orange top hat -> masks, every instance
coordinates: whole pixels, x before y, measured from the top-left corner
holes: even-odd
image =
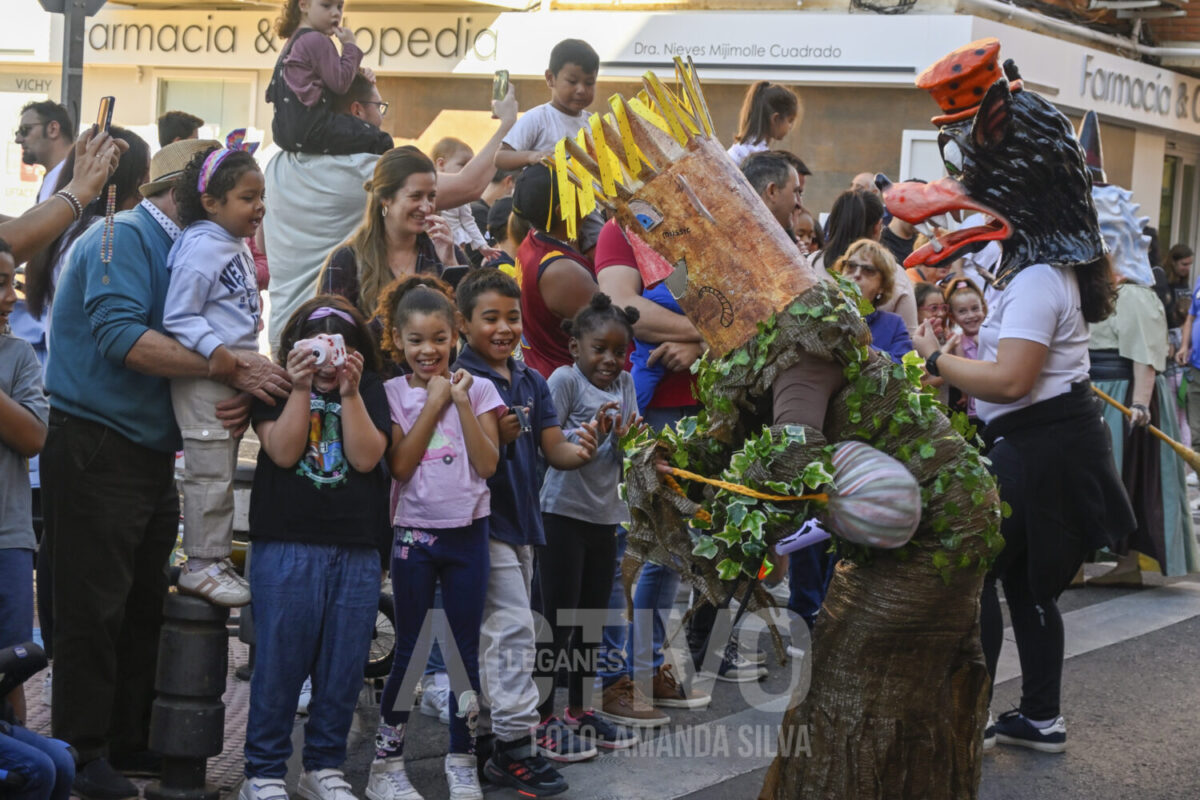
[[[923,71],[916,80],[916,86],[929,91],[944,113],[932,118],[931,122],[938,126],[966,119],[975,114],[988,88],[1004,75],[997,62],[1001,43],[995,38],[984,38],[959,48],[948,54]]]

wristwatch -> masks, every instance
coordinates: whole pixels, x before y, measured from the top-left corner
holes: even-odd
[[[930,354],[925,361],[926,372],[935,377],[940,377],[940,373],[936,363],[938,359],[943,353],[939,349]]]

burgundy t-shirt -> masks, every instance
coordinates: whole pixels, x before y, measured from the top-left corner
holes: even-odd
[[[521,312],[523,320],[522,355],[524,362],[547,378],[559,367],[574,363],[569,351],[569,336],[561,329],[562,318],[547,307],[539,289],[539,280],[544,269],[556,259],[565,257],[583,266],[594,279],[594,271],[587,259],[565,243],[532,229],[518,249],[517,267],[521,289]]]

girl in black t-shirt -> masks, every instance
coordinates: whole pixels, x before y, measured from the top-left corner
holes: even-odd
[[[274,406],[257,403],[251,416],[261,445],[251,498],[251,537],[250,580],[257,646],[245,747],[247,785],[241,796],[264,799],[286,797],[284,784],[296,706],[305,677],[312,675],[312,688],[299,793],[307,798],[350,791],[340,767],[346,758],[346,741],[362,680],[364,660],[372,637],[380,589],[378,532],[386,527],[388,479],[379,466],[389,441],[391,418],[378,370],[380,357],[364,318],[345,299],[325,294],[303,304],[290,318],[282,334],[278,361],[287,368],[293,387],[286,403]],[[320,334],[340,334],[345,344],[344,364],[318,363],[314,347],[295,345]]]

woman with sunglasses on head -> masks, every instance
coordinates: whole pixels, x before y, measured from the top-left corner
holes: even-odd
[[[851,244],[833,266],[833,270],[856,284],[862,295],[876,309],[865,317],[872,336],[872,347],[887,353],[896,363],[900,363],[903,356],[914,348],[902,316],[879,308],[888,301],[894,290],[894,275],[897,269],[893,258],[885,247],[872,239],[861,239]]]

